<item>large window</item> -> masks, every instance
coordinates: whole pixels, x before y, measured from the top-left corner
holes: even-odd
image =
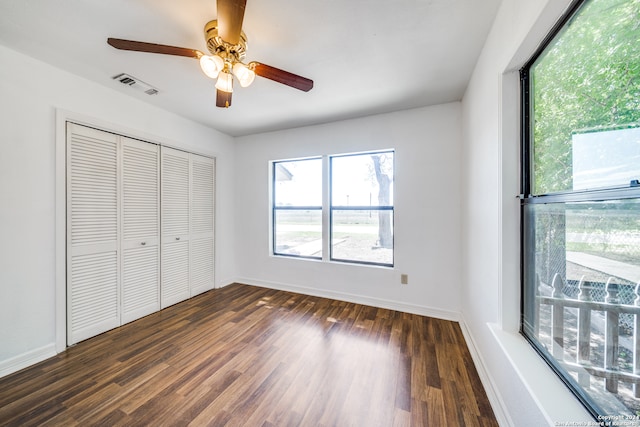
[[[328,156],[317,158],[278,161],[272,162],[272,220],[273,255],[278,255],[387,266],[393,266],[393,215],[394,151],[386,151]]]
[[[577,2],[522,71],[523,124],[522,225],[523,282],[521,331],[597,419],[615,425],[640,425],[640,73],[640,0],[586,0]]]

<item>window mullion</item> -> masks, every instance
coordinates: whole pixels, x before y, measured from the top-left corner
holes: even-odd
[[[331,242],[331,213],[330,209],[331,203],[331,194],[330,187],[331,189],[330,170],[330,161],[328,156],[323,156],[322,175],[322,236],[323,246],[322,257],[323,261],[328,261],[330,258]]]

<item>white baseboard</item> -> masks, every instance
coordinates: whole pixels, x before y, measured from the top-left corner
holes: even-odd
[[[508,412],[506,405],[501,396],[492,378],[487,369],[483,359],[477,348],[473,337],[464,320],[464,316],[461,315],[459,323],[468,348],[479,376],[488,398],[499,426],[512,426],[514,425]]]
[[[459,313],[420,305],[411,304],[366,296],[306,287],[276,282],[269,282],[257,279],[243,277],[235,279],[235,282],[272,289],[281,290],[343,301],[399,311],[458,322],[459,320]]]
[[[236,280],[234,279],[224,279],[226,280],[217,281],[216,286],[215,284],[215,289],[219,289],[227,286],[231,284],[236,282]]]
[[[45,346],[32,350],[28,352],[0,362],[0,378],[18,371],[22,369],[40,362],[56,355],[55,343],[52,343]]]

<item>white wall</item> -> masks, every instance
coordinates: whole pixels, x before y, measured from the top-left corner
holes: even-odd
[[[569,0],[504,0],[463,99],[463,205],[463,263],[462,314],[464,329],[481,368],[485,386],[502,425],[538,426],[570,421],[593,421],[585,410],[518,333],[519,321],[519,202],[516,196],[519,192],[519,83],[518,72],[567,7]]]
[[[460,192],[460,103],[444,105],[296,129],[237,138],[236,209],[236,244],[239,280],[248,283],[353,301],[457,320],[460,307],[460,218],[459,214]],[[395,148],[395,269],[324,262],[270,256],[269,239],[269,161],[282,159],[373,150]],[[400,285],[400,273],[409,274],[409,285]]]
[[[36,60],[0,46],[0,218],[0,376],[51,355],[58,339],[56,301],[60,301],[60,290],[56,290],[56,266],[64,262],[64,253],[56,239],[56,139],[57,127],[56,116],[80,117],[96,124],[134,136],[217,157],[217,185],[216,286],[231,282],[236,274],[233,246],[234,198],[232,188],[234,155],[233,138],[104,87],[79,78]]]

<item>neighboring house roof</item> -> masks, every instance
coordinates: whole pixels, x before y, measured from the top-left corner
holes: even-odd
[[[276,163],[276,168],[275,172],[276,176],[276,181],[289,181],[293,178],[293,174],[284,166],[280,163]]]

